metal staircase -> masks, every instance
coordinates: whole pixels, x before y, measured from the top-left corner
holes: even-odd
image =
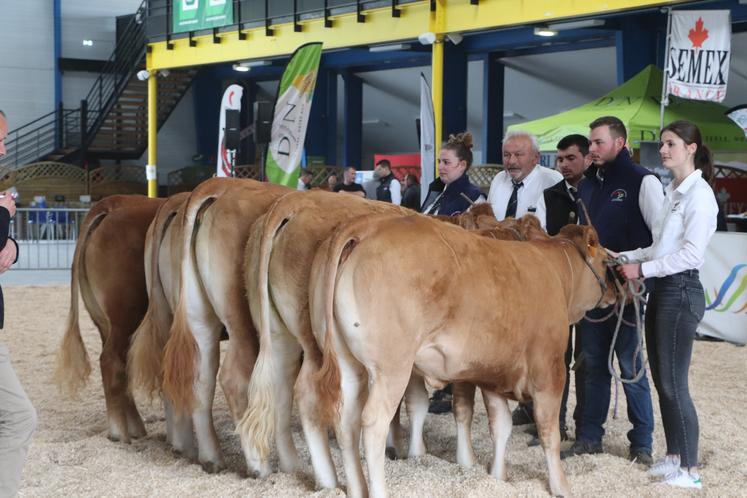
[[[90,159],[138,159],[147,148],[147,82],[138,80],[135,74],[145,66],[146,41],[144,24],[146,4],[144,0],[125,28],[118,37],[115,49],[103,68],[86,97],[77,109],[65,109],[61,106],[52,112],[9,132],[6,142],[7,155],[0,159],[0,176],[23,165],[42,160],[50,160],[81,164]],[[167,76],[159,75],[157,103],[158,129],[162,126],[190,86],[196,70],[191,69],[171,70]]]

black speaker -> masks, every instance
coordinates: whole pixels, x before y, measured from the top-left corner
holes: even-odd
[[[266,144],[270,142],[271,138],[271,130],[274,110],[272,102],[262,101],[255,101],[253,109],[254,123],[253,121],[254,131],[254,141],[258,144]]]
[[[240,140],[240,110],[225,109],[225,123],[224,140],[226,149],[231,150],[236,150],[239,148]]]

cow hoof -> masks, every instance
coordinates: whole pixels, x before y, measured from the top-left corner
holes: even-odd
[[[122,442],[120,443],[130,444],[130,439],[127,437],[110,434],[108,434],[107,437],[110,441],[117,443]]]
[[[218,473],[224,469],[223,464],[219,462],[205,461],[200,463],[204,471],[210,474]]]
[[[387,447],[385,451],[386,456],[391,460],[397,460],[398,458],[397,453],[394,447]]]

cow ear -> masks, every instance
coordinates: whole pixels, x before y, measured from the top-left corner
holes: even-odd
[[[588,257],[595,258],[600,247],[597,233],[592,226],[585,226],[585,232],[586,250]]]

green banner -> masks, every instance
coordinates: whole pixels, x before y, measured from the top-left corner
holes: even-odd
[[[322,50],[322,43],[314,42],[299,47],[292,56],[282,76],[275,105],[271,134],[271,139],[266,156],[265,166],[266,176],[270,182],[296,188],[298,180],[301,159]]]
[[[187,32],[233,24],[233,0],[173,0],[172,21],[173,21],[172,32],[177,33]]]

